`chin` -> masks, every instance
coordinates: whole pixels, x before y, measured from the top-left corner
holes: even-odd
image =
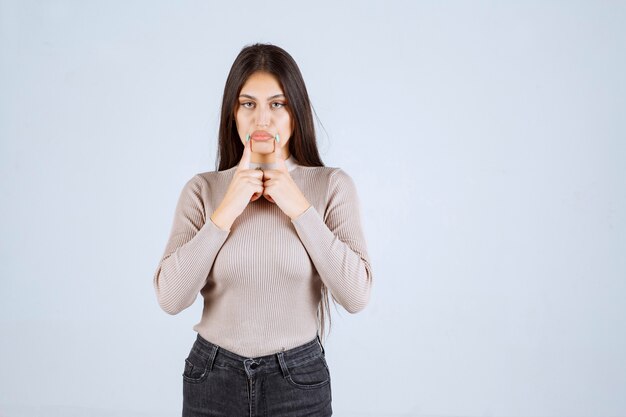
[[[263,142],[254,142],[252,146],[253,148],[252,150],[257,153],[273,153],[274,151],[274,146],[271,141],[267,141]]]

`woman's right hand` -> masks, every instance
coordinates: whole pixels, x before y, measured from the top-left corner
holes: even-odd
[[[220,228],[228,231],[235,220],[243,211],[249,203],[255,201],[263,195],[263,171],[256,169],[250,169],[251,149],[251,140],[245,142],[244,150],[240,161],[237,167],[224,197],[221,203],[211,216],[211,220]]]

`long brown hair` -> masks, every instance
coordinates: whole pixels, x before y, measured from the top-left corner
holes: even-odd
[[[287,99],[287,106],[293,125],[293,130],[288,142],[289,151],[299,165],[317,167],[324,167],[318,151],[311,102],[300,70],[292,56],[283,49],[275,45],[257,43],[244,47],[237,56],[230,70],[225,84],[221,109],[221,115],[218,140],[217,169],[220,171],[230,169],[238,164],[242,156],[244,147],[238,135],[235,120],[235,115],[238,104],[238,97],[244,84],[252,74],[259,71],[269,73],[276,77]],[[326,318],[329,325],[329,334],[331,323],[328,288],[322,282],[321,287],[321,300],[318,306],[318,320],[322,338],[324,338]]]

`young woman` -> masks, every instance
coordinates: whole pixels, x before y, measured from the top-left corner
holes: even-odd
[[[255,44],[242,49],[232,65],[224,90],[219,131],[219,170],[197,174],[186,183],[179,198],[169,239],[153,280],[159,304],[168,314],[176,314],[190,306],[200,292],[205,300],[201,320],[193,328],[198,334],[183,366],[183,416],[328,416],[332,415],[330,375],[322,342],[326,320],[330,321],[329,294],[351,314],[362,310],[369,301],[372,273],[360,222],[359,201],[354,182],[343,169],[324,166],[318,152],[309,97],[299,67],[286,51],[271,44]]]

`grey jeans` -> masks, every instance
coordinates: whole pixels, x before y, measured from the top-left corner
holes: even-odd
[[[310,416],[323,417],[332,415],[330,373],[319,337],[297,347],[274,354],[255,358],[247,358],[222,348],[204,339],[198,334],[196,339],[184,363],[183,380],[183,417],[204,417],[213,416],[236,417],[244,416],[255,417]]]

